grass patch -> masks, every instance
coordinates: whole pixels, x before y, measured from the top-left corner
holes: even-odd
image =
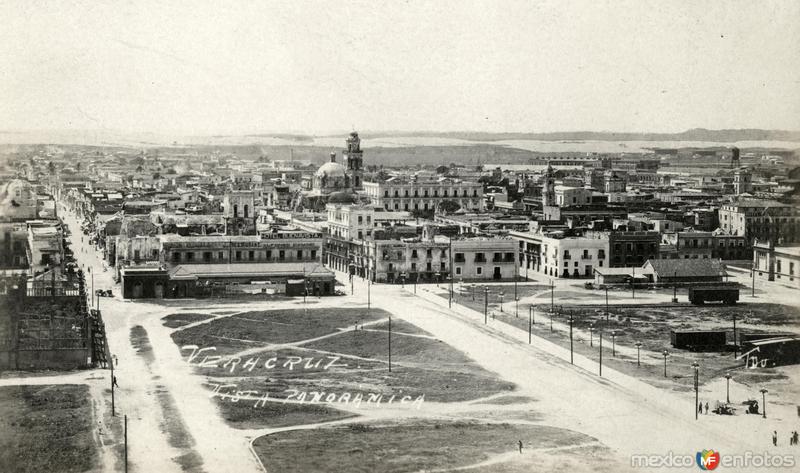
[[[283,426],[339,419],[346,415],[335,403],[292,404],[279,402],[295,393],[325,392],[326,397],[332,393],[338,399],[345,395],[357,396],[382,395],[385,401],[395,396],[397,402],[404,396],[438,402],[460,402],[513,391],[513,383],[504,382],[463,354],[407,322],[397,320],[392,323],[392,372],[388,370],[388,321],[382,321],[387,312],[343,309],[295,310],[241,314],[173,333],[172,337],[178,345],[214,346],[215,350],[204,352],[192,361],[197,373],[207,376],[208,389],[213,390],[216,385],[225,385],[215,398],[225,419],[233,425],[246,428]],[[248,396],[260,397],[267,393],[276,404],[253,409],[254,401],[241,399],[235,403],[223,394],[238,391],[256,391]],[[206,355],[222,357],[212,366],[198,366]],[[269,344],[298,341],[297,346],[269,348]],[[355,322],[367,324],[363,329],[354,330]],[[183,350],[187,361],[192,351]],[[249,354],[240,357],[242,350],[249,350]]]
[[[197,313],[177,313],[168,315],[162,318],[163,325],[170,328],[177,328],[196,322],[206,320],[212,318],[213,315]]]
[[[373,321],[390,315],[380,310],[324,308],[308,310],[296,309],[250,312],[223,318],[209,323],[172,333],[173,340],[179,345],[193,344],[202,347],[216,346],[218,354],[224,351],[219,348],[233,343],[235,350],[225,350],[224,353],[234,353],[243,349],[275,343],[290,343],[321,336],[343,329],[351,328],[357,323]]]
[[[98,452],[92,434],[92,420],[91,401],[88,387],[83,385],[40,385],[36,386],[12,386],[0,388],[0,471],[20,473],[49,471],[56,472],[83,472],[97,468]]]
[[[354,415],[322,404],[295,404],[276,402],[268,402],[256,405],[258,401],[250,400],[240,400],[236,403],[216,398],[222,416],[232,427],[242,429],[265,428],[274,428],[331,421],[354,417]]]
[[[253,445],[257,455],[275,471],[290,472],[372,472],[393,473],[457,468],[476,464],[488,460],[494,455],[515,452],[518,448],[517,441],[522,440],[525,449],[542,449],[593,442],[592,438],[579,433],[547,426],[504,423],[500,424],[471,422],[422,422],[397,425],[353,424],[308,430],[287,431],[257,438]]]

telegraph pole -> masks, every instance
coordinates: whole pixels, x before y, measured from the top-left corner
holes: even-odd
[[[125,473],[129,472],[128,471],[128,446],[127,423],[127,415],[125,415],[124,418],[124,469]]]
[[[608,324],[609,320],[609,313],[608,294],[608,286],[606,286],[605,289],[605,303],[606,321]]]
[[[734,359],[738,358],[737,357],[738,351],[737,339],[736,322],[736,314],[737,313],[733,312],[733,332],[734,354]]]
[[[602,330],[600,330],[599,333],[599,376],[602,377],[602,367],[603,355],[602,334]]]
[[[388,371],[391,372],[391,316],[389,316],[388,329]]]
[[[554,311],[554,284],[552,278],[551,281],[551,315]]]
[[[113,359],[110,360],[111,372],[111,383],[112,405],[112,417],[115,416],[115,393],[114,372],[114,366]]]
[[[700,409],[696,407],[699,405],[699,365],[696,361],[691,364],[694,370],[694,381],[695,395],[696,393],[694,407],[695,417],[698,421],[699,410]]]
[[[488,286],[484,286],[484,306],[485,324],[489,323],[488,322]]]
[[[533,306],[529,306],[529,325],[528,330],[529,340],[529,344],[531,344],[532,338],[532,322],[533,324],[532,312]]]

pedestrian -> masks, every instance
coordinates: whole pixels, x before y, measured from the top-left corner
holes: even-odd
[[[520,455],[522,453],[523,443],[521,440],[518,441]]]
[[[775,446],[777,446],[777,432],[775,431],[773,431],[772,439],[774,447]]]
[[[698,413],[701,414],[702,414],[703,410],[703,405],[701,401],[698,405]]]
[[[798,436],[798,432],[796,431],[794,431],[793,438],[795,447],[797,444],[798,446],[798,440],[799,440]]]
[[[705,413],[707,416],[709,409],[709,405],[707,401],[705,404]]]
[[[112,376],[112,382],[113,386],[119,388],[119,386],[117,382],[117,378],[116,376]]]
[[[794,445],[794,432],[790,432],[789,445]]]

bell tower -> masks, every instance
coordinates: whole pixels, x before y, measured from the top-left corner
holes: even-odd
[[[543,206],[556,206],[555,185],[555,174],[552,166],[548,163],[544,177],[543,181],[542,198],[542,202]]]
[[[363,190],[363,153],[360,147],[360,139],[357,132],[352,131],[346,141],[346,148],[343,152],[345,162],[346,172],[349,178],[349,183],[353,190]]]

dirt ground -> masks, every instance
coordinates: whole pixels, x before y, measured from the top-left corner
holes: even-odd
[[[577,462],[583,469],[569,461],[585,457],[590,449],[597,461],[592,467],[592,471],[621,471],[623,467],[605,457],[607,450],[589,436],[563,429],[522,423],[497,423],[433,421],[419,421],[404,423],[357,423],[341,426],[283,432],[261,437],[255,440],[253,445],[256,453],[279,472],[366,472],[451,471],[455,470],[520,472],[537,471],[586,471],[585,460]],[[521,453],[518,441],[524,444]]]
[[[223,357],[211,366],[199,366],[202,360],[198,357],[191,359],[198,373],[207,377],[206,388],[217,391],[216,400],[226,421],[238,428],[273,428],[351,418],[354,407],[338,401],[344,397],[379,395],[385,400],[407,396],[437,402],[460,402],[512,391],[514,384],[501,381],[469,358],[409,323],[399,320],[392,321],[392,368],[389,372],[389,313],[381,310],[316,308],[305,310],[271,311],[239,313],[173,332],[172,339],[179,345],[214,346],[213,355]],[[338,402],[294,402],[303,395],[322,392]],[[191,350],[183,350],[187,361],[193,356]],[[269,400],[259,402],[267,393]]]
[[[93,419],[88,385],[60,385],[12,386],[0,387],[0,471],[17,473],[64,472],[84,472],[98,468],[98,450],[93,433]]]

